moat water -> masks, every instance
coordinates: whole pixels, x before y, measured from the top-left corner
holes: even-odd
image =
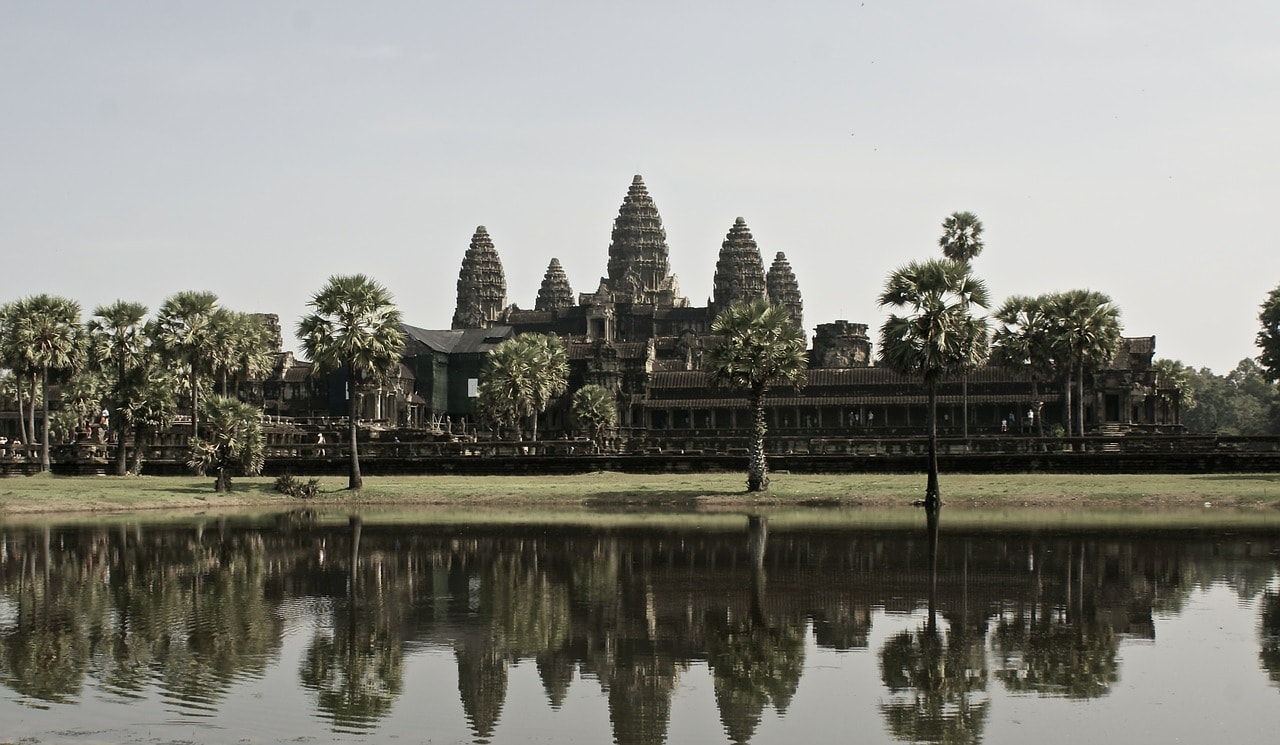
[[[1280,525],[1273,517],[1142,519],[983,521],[945,510],[936,525],[918,510],[893,514],[810,510],[802,513],[712,514],[584,513],[552,518],[415,514],[215,516],[160,522],[125,517],[61,523],[0,523],[0,743],[783,743],[1268,742],[1280,729]]]

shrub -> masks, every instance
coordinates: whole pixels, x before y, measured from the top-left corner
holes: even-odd
[[[308,499],[316,497],[319,491],[319,478],[309,479],[306,483],[288,474],[277,477],[274,487],[276,491],[295,498]]]

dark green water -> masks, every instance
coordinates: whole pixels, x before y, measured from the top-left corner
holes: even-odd
[[[824,529],[823,512],[811,511],[802,523],[765,517],[634,515],[569,522],[478,523],[295,514],[264,518],[208,518],[178,523],[0,524],[0,742],[142,743],[429,742],[555,743],[1269,742],[1280,729],[1280,530],[1264,522],[1103,526],[1002,526],[943,519],[932,540],[922,512],[863,528],[849,512]]]

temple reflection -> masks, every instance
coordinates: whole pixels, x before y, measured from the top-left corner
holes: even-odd
[[[261,677],[282,651],[288,618],[308,618],[296,680],[319,718],[334,732],[374,731],[404,696],[408,661],[425,648],[452,650],[458,701],[473,741],[487,742],[502,730],[512,666],[527,661],[535,666],[547,707],[559,709],[577,686],[597,687],[617,743],[663,743],[671,726],[673,700],[693,668],[706,671],[726,741],[751,743],[768,711],[782,717],[802,694],[806,659],[811,648],[876,654],[883,690],[879,710],[885,732],[915,742],[976,742],[982,738],[995,685],[1012,694],[1082,699],[1106,696],[1123,673],[1118,652],[1121,638],[1154,638],[1155,613],[1176,613],[1192,588],[1225,581],[1241,598],[1260,598],[1260,664],[1280,682],[1280,606],[1273,588],[1280,538],[1267,531],[1231,541],[1193,531],[1132,532],[948,529],[945,517],[933,513],[911,529],[785,529],[761,515],[744,515],[738,528],[696,529],[422,525],[330,518],[300,511],[266,520],[210,520],[178,525],[0,527],[0,683],[38,707],[76,700],[89,687],[122,701],[158,690],[166,707],[187,717],[212,716],[238,680]],[[919,621],[870,650],[873,618],[884,613],[913,613]]]

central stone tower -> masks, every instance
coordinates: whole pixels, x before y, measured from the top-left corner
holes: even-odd
[[[686,301],[678,296],[679,291],[676,279],[670,272],[669,251],[660,215],[640,175],[636,174],[615,220],[608,252],[607,277],[602,283],[611,293],[615,302],[627,302],[656,305],[683,305]]]

